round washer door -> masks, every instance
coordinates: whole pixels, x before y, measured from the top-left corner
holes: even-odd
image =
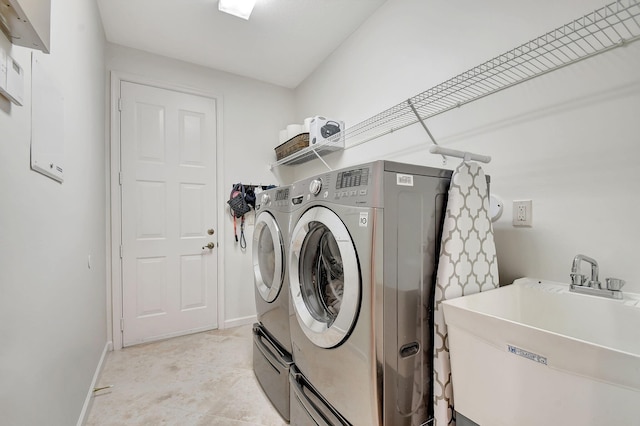
[[[284,275],[284,245],[280,229],[275,219],[269,212],[263,211],[257,216],[253,236],[252,254],[254,275],[254,281],[258,292],[265,301],[269,303],[273,302],[279,294],[282,286]]]
[[[355,247],[346,226],[334,212],[324,207],[313,207],[304,213],[295,226],[291,235],[290,255],[289,262],[291,298],[298,322],[306,336],[316,345],[323,348],[331,348],[337,346],[343,342],[355,324],[360,302],[361,283],[360,274]]]

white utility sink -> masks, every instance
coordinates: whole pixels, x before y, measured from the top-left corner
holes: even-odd
[[[445,318],[448,328],[455,410],[482,426],[575,425],[640,425],[640,295],[625,293],[623,301],[569,292],[569,285],[525,278],[498,289],[443,302]]]

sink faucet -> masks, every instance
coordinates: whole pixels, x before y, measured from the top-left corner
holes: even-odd
[[[601,289],[601,284],[599,281],[599,269],[597,261],[590,257],[578,253],[573,259],[571,271],[571,279],[573,285],[584,286],[586,282],[586,286]],[[580,265],[582,261],[589,263],[591,266],[591,277],[588,281],[586,276],[580,273]]]
[[[616,278],[606,278],[606,286],[603,287],[599,280],[599,269],[597,261],[585,255],[577,254],[573,260],[571,270],[571,280],[570,291],[572,292],[621,300],[623,296],[621,289],[625,282],[624,280]],[[591,264],[591,275],[590,279],[580,272],[580,266],[583,261]]]

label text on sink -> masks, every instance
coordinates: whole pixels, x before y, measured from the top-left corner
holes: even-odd
[[[548,365],[547,358],[538,354],[507,344],[507,348],[510,353],[514,354],[539,363],[544,365]]]

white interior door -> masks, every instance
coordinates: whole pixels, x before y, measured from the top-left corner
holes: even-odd
[[[216,150],[216,103],[215,99],[121,81],[121,151],[122,247],[123,346],[217,327],[217,248],[210,249],[205,245],[217,242],[215,178]]]

